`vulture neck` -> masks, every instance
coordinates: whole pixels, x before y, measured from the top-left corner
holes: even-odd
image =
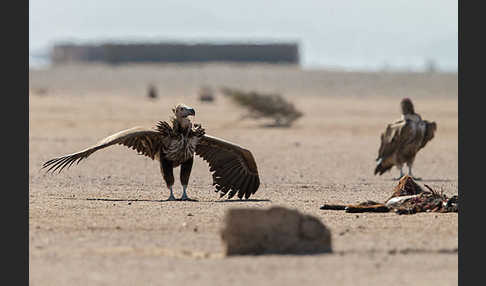
[[[190,120],[186,117],[187,118],[183,118],[173,117],[172,120],[173,130],[178,133],[185,134],[187,135],[188,131],[192,128],[192,124]]]
[[[415,113],[413,104],[410,102],[403,102],[401,105],[402,114],[405,115],[414,115]]]
[[[414,114],[403,114],[402,117],[403,120],[410,120],[414,122],[419,122],[421,121],[421,117],[417,114],[413,113]]]

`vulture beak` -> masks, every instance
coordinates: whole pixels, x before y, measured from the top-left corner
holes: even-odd
[[[186,105],[180,104],[174,109],[173,110],[176,117],[181,118],[185,118],[191,115],[194,116],[195,116],[195,111],[193,108]]]
[[[193,108],[189,108],[187,109],[188,115],[191,115],[195,116],[195,110]]]

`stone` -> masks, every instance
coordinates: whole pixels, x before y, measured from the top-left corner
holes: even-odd
[[[273,207],[268,209],[248,208],[237,208],[229,209],[225,216],[223,229],[221,231],[221,235],[225,250],[225,255],[250,255],[273,254],[315,254],[332,252],[331,241],[331,232],[319,219],[313,216],[302,214],[296,210],[280,207]]]

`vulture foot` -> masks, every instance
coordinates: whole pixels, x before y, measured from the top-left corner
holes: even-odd
[[[189,198],[187,195],[185,191],[184,190],[182,197],[181,196],[180,201],[197,201],[197,200]]]
[[[184,193],[180,199],[181,201],[185,201],[189,200],[189,197]]]
[[[168,201],[176,201],[176,198],[171,194],[167,200]]]

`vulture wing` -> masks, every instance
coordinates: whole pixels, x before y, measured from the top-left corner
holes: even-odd
[[[409,120],[401,120],[392,124],[388,124],[385,132],[381,134],[381,143],[379,148],[378,155],[377,159],[378,163],[374,173],[376,174],[379,173],[380,175],[387,171],[393,167],[395,163],[394,159],[394,155],[401,148],[414,140],[417,133],[417,124]]]
[[[432,140],[435,134],[435,132],[437,129],[437,124],[434,122],[430,122],[426,120],[424,120],[425,128],[424,137],[422,142],[420,145],[420,149],[424,147],[430,140]]]
[[[196,147],[196,154],[200,156],[209,163],[210,169],[213,179],[213,184],[220,193],[221,198],[229,191],[228,198],[231,199],[237,192],[240,199],[244,196],[247,200],[251,194],[255,193],[259,187],[260,181],[256,163],[252,153],[248,150],[242,147],[227,141],[208,135],[203,135]]]
[[[60,173],[66,166],[70,167],[74,162],[78,163],[96,151],[116,144],[124,145],[135,150],[139,153],[151,158],[154,159],[156,154],[160,151],[165,134],[153,130],[140,127],[135,127],[133,128],[127,129],[114,134],[103,139],[93,146],[78,152],[49,160],[43,164],[43,168],[49,167],[48,172],[52,170],[54,173],[58,168]]]

